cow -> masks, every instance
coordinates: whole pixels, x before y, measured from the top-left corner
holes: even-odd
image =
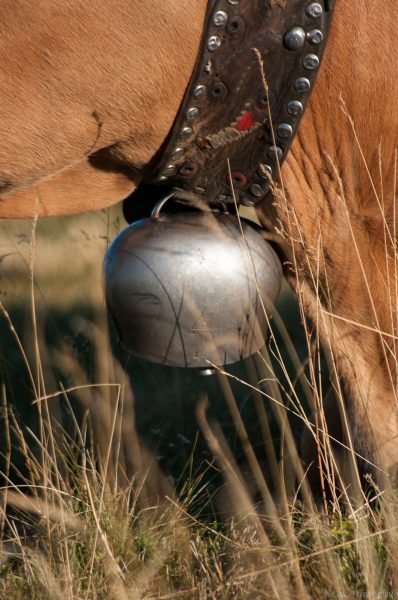
[[[394,0],[337,0],[331,33],[315,89],[282,172],[283,194],[277,191],[275,203],[257,207],[257,215],[264,227],[278,236],[288,278],[320,332],[325,345],[333,350],[337,375],[344,383],[356,439],[356,448],[379,461],[387,471],[394,471],[398,463],[397,346],[397,310],[396,201],[398,130],[398,48],[396,44],[398,17]],[[10,218],[74,214],[109,206],[125,198],[137,187],[170,130],[192,73],[200,42],[207,0],[118,0],[111,2],[3,0],[0,48],[0,218]]]

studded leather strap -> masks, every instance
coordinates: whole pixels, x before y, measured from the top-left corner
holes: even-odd
[[[334,8],[334,0],[322,0],[315,2],[308,0],[209,0],[202,44],[191,81],[171,132],[156,166],[146,178],[145,183],[166,185],[193,193],[211,204],[228,203],[232,201],[231,186],[228,167],[229,160],[237,202],[253,206],[263,200],[269,192],[268,172],[276,179],[279,167],[285,159],[308,101],[325,46]]]

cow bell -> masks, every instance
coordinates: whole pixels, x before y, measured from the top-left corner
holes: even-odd
[[[168,366],[201,368],[232,363],[250,356],[263,346],[269,317],[280,290],[282,271],[280,262],[272,248],[251,225],[230,214],[186,211],[175,214],[160,214],[131,224],[115,238],[105,257],[105,283],[107,304],[116,323],[123,345],[136,356]]]

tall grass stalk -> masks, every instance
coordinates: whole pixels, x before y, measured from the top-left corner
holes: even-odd
[[[324,373],[319,337],[307,323],[299,292],[299,309],[305,333],[306,357],[303,363],[278,314],[271,320],[268,346],[247,363],[247,379],[217,368],[218,397],[233,425],[244,459],[241,465],[229,446],[224,429],[212,418],[206,393],[200,393],[196,405],[197,426],[212,455],[197,472],[189,464],[182,475],[183,485],[174,486],[137,432],[134,398],[129,377],[113,356],[103,300],[93,299],[94,319],[78,321],[77,325],[92,349],[92,378],[65,339],[49,349],[43,327],[47,308],[42,299],[44,286],[37,283],[35,268],[42,259],[37,253],[37,220],[33,221],[28,267],[31,330],[27,342],[13,321],[11,307],[1,302],[2,317],[20,354],[30,386],[27,401],[37,413],[38,429],[29,427],[18,417],[5,382],[1,388],[1,408],[4,453],[0,507],[0,597],[14,599],[81,599],[252,598],[299,599],[360,596],[393,597],[398,589],[398,523],[396,490],[387,481],[383,489],[371,480],[367,493],[360,479],[356,454],[330,338],[325,351],[330,373]],[[296,422],[302,423],[314,445],[314,463],[321,474],[317,497],[310,486],[308,466],[302,464]],[[345,431],[344,440],[330,435],[325,405],[324,383],[330,376]],[[262,436],[262,444],[256,447],[231,385],[238,383],[249,394]],[[215,492],[205,480],[204,473],[212,468],[222,479]],[[291,211],[290,235],[303,245],[296,217]],[[319,304],[318,321],[336,318]],[[314,272],[308,260],[314,288],[319,289],[319,272]],[[97,240],[108,239],[109,222],[104,219],[104,231]],[[386,225],[385,238],[388,246],[395,235]],[[323,249],[320,239],[316,251],[321,264]]]

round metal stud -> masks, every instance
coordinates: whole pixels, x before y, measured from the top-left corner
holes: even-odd
[[[308,42],[312,45],[318,45],[322,43],[324,38],[322,31],[319,29],[313,29],[307,33],[307,38]]]
[[[176,161],[180,159],[184,154],[184,149],[180,147],[179,147],[175,149],[171,156],[171,160],[174,161]]]
[[[193,107],[187,110],[186,116],[189,121],[193,121],[197,119],[199,115],[199,109],[195,107]]]
[[[303,112],[304,108],[302,103],[296,100],[295,100],[288,102],[286,109],[289,114],[295,117],[296,117],[300,116]]]
[[[283,40],[284,42],[284,46],[289,50],[293,51],[297,50],[302,49],[305,43],[306,39],[306,34],[303,28],[299,27],[294,27],[288,31],[285,35]]]
[[[268,150],[268,157],[272,160],[277,160],[275,159],[282,160],[283,154],[283,153],[282,149],[278,146],[271,146]]]
[[[303,59],[303,65],[306,70],[312,70],[310,71],[316,70],[319,66],[320,62],[318,56],[314,54],[307,54]]]
[[[306,12],[307,16],[314,19],[321,17],[323,13],[323,9],[320,3],[316,2],[313,2],[307,7]]]
[[[232,5],[236,5],[239,4],[239,0],[228,0],[228,3]]]
[[[300,77],[295,81],[294,86],[295,91],[302,94],[308,92],[311,88],[311,83],[308,79],[304,77]]]
[[[249,189],[250,193],[257,198],[262,198],[265,194],[265,192],[263,188],[260,184],[255,183],[251,185]]]
[[[277,130],[277,135],[281,138],[286,140],[291,138],[293,134],[293,129],[291,125],[287,123],[282,123],[278,125]]]
[[[204,71],[206,75],[211,75],[213,70],[212,60],[211,62],[210,58],[204,67]]]
[[[172,164],[170,164],[166,166],[163,172],[164,175],[168,177],[175,175],[176,171],[176,166]]]
[[[201,84],[200,84],[196,86],[194,90],[193,95],[196,98],[201,98],[205,96],[207,92],[207,89],[205,85]]]
[[[183,127],[179,133],[178,138],[182,140],[188,139],[193,133],[193,129],[190,127]]]
[[[250,207],[254,207],[256,204],[256,200],[252,197],[250,198],[246,196],[243,196],[240,200],[241,203],[245,206]]]
[[[222,41],[220,37],[216,35],[214,35],[209,38],[207,43],[207,47],[209,51],[213,52],[220,48],[222,44]]]
[[[260,178],[268,181],[268,177],[267,173],[272,176],[273,174],[273,170],[271,166],[266,164],[260,164],[257,170],[257,174]]]
[[[220,10],[215,13],[213,18],[213,22],[216,27],[221,27],[225,25],[227,23],[228,19],[228,14],[224,11]]]

